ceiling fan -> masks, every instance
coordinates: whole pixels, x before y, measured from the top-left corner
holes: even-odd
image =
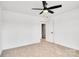
[[[42,1],[43,7],[44,8],[32,8],[32,10],[43,10],[39,13],[41,14],[45,11],[46,11],[52,14],[55,12],[51,11],[51,9],[54,9],[62,7],[62,5],[58,5],[49,7],[47,7],[48,3],[46,1]]]

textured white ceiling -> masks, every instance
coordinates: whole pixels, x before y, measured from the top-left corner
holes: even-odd
[[[32,10],[32,8],[44,8],[42,6],[42,2],[40,1],[4,1],[2,2],[1,0],[1,3],[4,11],[5,10],[6,10],[14,12],[26,14],[31,15],[40,15],[38,14],[42,11],[36,10]],[[79,1],[47,1],[48,5],[48,8],[50,6],[59,5],[57,4],[62,4],[62,7],[57,9],[52,10],[56,13],[54,14],[64,13],[62,12],[67,12],[74,9],[79,8]],[[50,13],[49,12],[49,14],[50,14]]]

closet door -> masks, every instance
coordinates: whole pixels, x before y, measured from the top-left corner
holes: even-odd
[[[55,20],[51,19],[46,23],[46,33],[47,41],[54,42],[54,38],[53,40],[54,36],[54,28],[53,30],[54,26],[53,24],[54,22],[53,21]]]

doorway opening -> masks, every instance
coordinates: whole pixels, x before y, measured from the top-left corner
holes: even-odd
[[[46,39],[46,24],[42,24],[42,39]]]

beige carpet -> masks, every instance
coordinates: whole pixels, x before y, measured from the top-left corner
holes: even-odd
[[[63,57],[65,56],[66,58],[66,56],[69,57],[75,57],[79,56],[79,51],[75,50],[65,47],[52,43],[46,41],[42,41],[42,42],[30,45],[28,45],[17,48],[12,49],[4,50],[1,56],[6,57],[53,57],[51,56],[56,57],[60,57],[58,56]]]

